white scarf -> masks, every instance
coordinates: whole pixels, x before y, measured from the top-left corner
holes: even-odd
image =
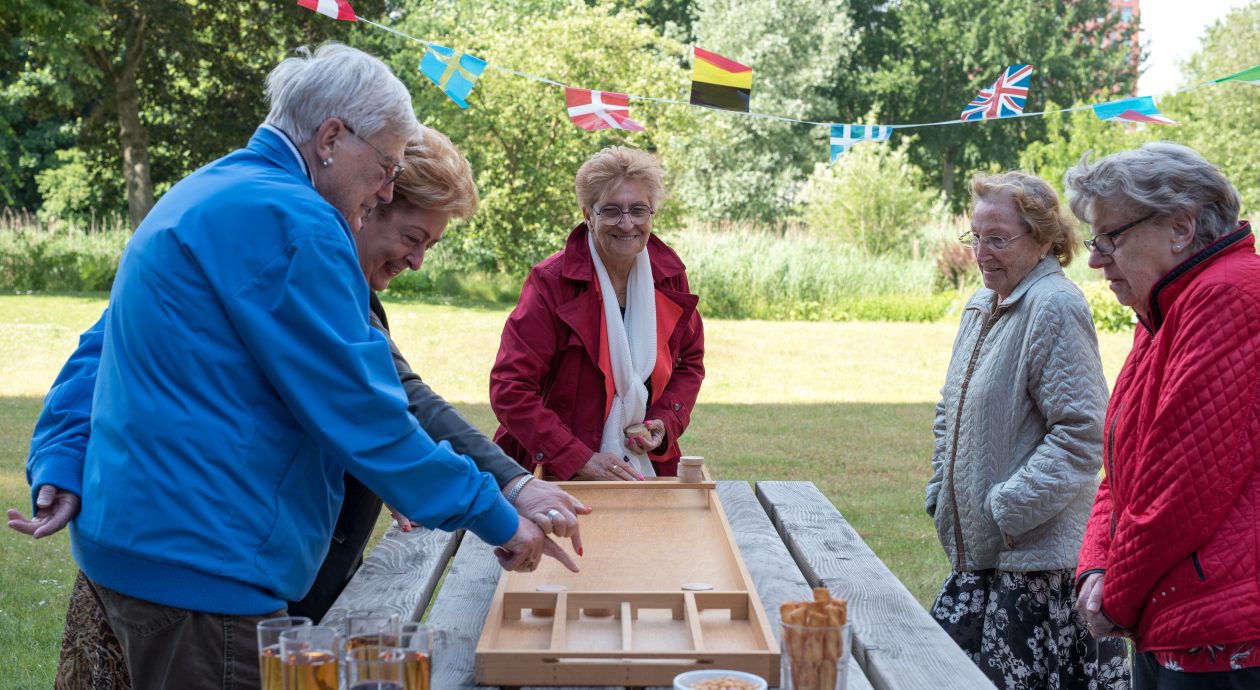
[[[588,230],[588,243],[601,291],[610,360],[615,386],[615,393],[601,436],[600,451],[629,459],[642,476],[657,476],[646,454],[633,453],[626,447],[624,428],[644,421],[648,400],[648,391],[644,382],[655,368],[656,348],[656,316],[654,287],[650,262],[646,248],[636,256],[627,281],[625,314],[623,319],[614,289],[594,243],[593,232]]]

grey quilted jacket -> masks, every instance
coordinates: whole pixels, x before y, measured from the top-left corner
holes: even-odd
[[[1091,315],[1085,299],[1052,257],[1043,258],[1000,305],[993,290],[980,289],[965,307],[934,421],[933,475],[926,488],[926,510],[934,518],[941,543],[955,570],[997,569],[1022,572],[1074,568],[1099,478],[1103,421],[1108,394]]]

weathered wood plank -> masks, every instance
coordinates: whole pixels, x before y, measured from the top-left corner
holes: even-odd
[[[418,620],[426,609],[445,568],[461,539],[461,534],[419,528],[406,534],[393,525],[365,558],[361,567],[321,621],[322,625],[341,626],[347,612],[356,609],[386,607],[396,610],[404,621]]]
[[[973,690],[995,687],[944,632],[812,482],[758,482],[757,495],[810,585],[827,587],[835,596],[847,598],[853,627],[854,652],[872,685],[878,690]]]
[[[718,481],[718,493],[742,556],[748,568],[759,596],[771,620],[778,621],[780,603],[788,601],[803,601],[812,599],[812,590],[749,484],[742,481]],[[873,687],[857,663],[850,663],[848,690],[869,690]],[[777,639],[781,633],[776,623],[773,627]]]

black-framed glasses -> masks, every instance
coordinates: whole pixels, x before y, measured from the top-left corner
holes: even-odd
[[[609,225],[618,225],[624,216],[629,216],[634,225],[642,225],[655,213],[652,209],[643,205],[635,205],[626,211],[615,205],[608,205],[598,209],[595,213],[605,223]]]
[[[1091,239],[1084,240],[1083,244],[1090,252],[1097,250],[1101,256],[1110,256],[1116,248],[1115,238],[1127,231],[1156,216],[1157,212],[1153,212],[1111,231],[1097,234]]]
[[[405,169],[403,163],[396,161],[378,149],[365,138],[361,136],[349,125],[343,122],[344,128],[351,134],[367,145],[381,157],[383,161],[388,162],[387,171],[387,178],[384,184],[388,184],[394,182],[402,173]]]
[[[1014,241],[1029,234],[1027,232],[1011,236],[981,236],[977,233],[972,232],[965,233],[959,237],[959,241],[976,251],[982,243],[986,247],[991,251],[1001,251]]]

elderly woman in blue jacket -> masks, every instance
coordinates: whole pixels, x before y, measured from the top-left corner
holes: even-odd
[[[406,142],[423,136],[406,89],[381,61],[346,46],[330,45],[283,62],[267,78],[272,111],[246,147],[212,163],[177,184],[156,205],[124,250],[104,323],[87,447],[82,456],[49,452],[27,466],[38,513],[46,516],[82,499],[71,537],[74,555],[118,637],[135,687],[258,684],[254,625],[305,594],[328,546],[347,470],[410,519],[430,528],[468,529],[499,549],[504,568],[533,569],[543,553],[544,534],[532,521],[520,520],[492,477],[423,431],[409,413],[386,337],[368,323],[368,293],[351,235],[374,206],[391,201]]]

